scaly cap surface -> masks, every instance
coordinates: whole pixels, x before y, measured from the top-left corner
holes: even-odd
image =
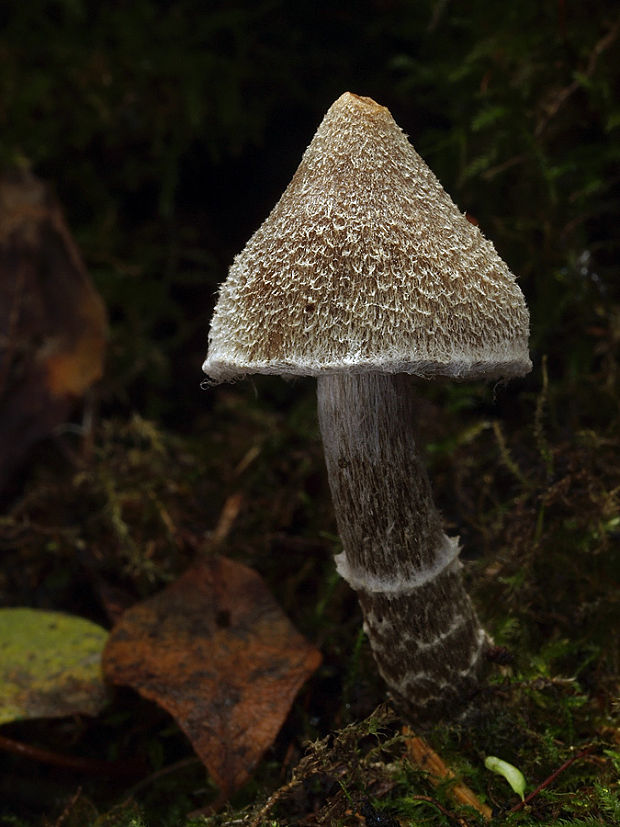
[[[209,335],[209,353],[202,370],[216,383],[252,373],[306,375],[367,371],[460,377],[522,376],[532,368],[528,353],[529,315],[520,288],[489,240],[462,215],[386,109],[369,98],[346,93],[333,104],[322,121],[293,178],[274,209],[234,261],[221,288]]]

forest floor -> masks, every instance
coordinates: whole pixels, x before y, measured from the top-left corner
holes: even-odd
[[[278,733],[269,740],[250,780],[222,795],[177,722],[161,705],[129,688],[115,688],[97,716],[79,714],[10,722],[3,727],[0,823],[10,825],[263,825],[473,825],[487,822],[520,825],[611,825],[620,823],[618,696],[617,552],[620,533],[618,436],[593,413],[609,409],[613,391],[602,375],[567,403],[570,387],[555,384],[544,359],[524,390],[421,386],[419,433],[448,533],[461,535],[467,587],[497,647],[487,683],[465,721],[440,723],[422,735],[435,764],[421,762],[416,737],[393,710],[369,652],[355,595],[335,573],[332,556],[340,550],[324,470],[311,381],[289,385],[273,379],[209,389],[211,404],[188,435],[141,418],[95,420],[90,427],[66,429],[37,448],[0,522],[3,557],[0,592],[3,605],[51,609],[87,618],[109,630],[127,609],[165,591],[191,567],[220,556],[257,571],[285,614],[323,660],[313,665]],[[524,802],[502,776],[484,767],[489,755],[511,764],[525,778]],[[260,736],[250,716],[246,722],[250,742]],[[470,801],[457,792],[462,781],[473,793]],[[239,684],[252,696],[250,672]]]

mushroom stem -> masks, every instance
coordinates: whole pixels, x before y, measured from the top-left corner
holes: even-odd
[[[434,504],[428,477],[416,453],[412,427],[415,397],[411,377],[403,374],[338,374],[318,378],[318,413],[332,497],[344,551],[336,559],[338,571],[358,594],[368,636],[377,665],[402,713],[419,725],[463,709],[478,687],[489,642],[462,583],[458,538],[447,538],[442,529],[440,516]]]

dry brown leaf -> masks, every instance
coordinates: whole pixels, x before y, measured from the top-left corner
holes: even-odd
[[[102,374],[107,331],[106,314],[102,300],[94,288],[65,222],[59,205],[42,182],[28,172],[16,172],[0,179],[0,488],[25,457],[30,446],[65,421],[76,401]]]
[[[301,685],[319,665],[322,655],[297,632],[276,603],[260,576],[245,566],[222,557],[213,557],[187,571],[181,578],[155,596],[129,609],[112,631],[103,656],[104,674],[112,683],[128,685],[166,709],[177,720],[224,794],[228,795],[248,779],[265,750],[272,744]]]

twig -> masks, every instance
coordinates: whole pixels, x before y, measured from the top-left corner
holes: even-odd
[[[54,824],[54,827],[60,827],[67,818],[75,806],[80,797],[82,793],[82,788],[83,787],[79,786],[75,794],[71,798],[58,818]]]
[[[225,502],[221,512],[216,526],[209,539],[209,544],[211,549],[219,548],[227,538],[241,510],[243,503],[243,494],[239,491],[229,496]]]
[[[18,755],[43,763],[64,768],[97,775],[116,776],[125,776],[140,773],[144,769],[139,762],[111,762],[54,752],[17,741],[4,736],[0,736],[0,749]]]
[[[536,137],[540,136],[550,122],[566,102],[579,88],[581,84],[579,80],[575,79],[572,83],[565,87],[556,95],[554,100],[547,108],[546,115],[539,122],[536,128],[535,133]],[[599,57],[611,46],[618,35],[620,31],[620,17],[611,27],[604,36],[597,41],[590,54],[587,67],[582,74],[584,77],[589,78],[594,74]]]
[[[546,779],[531,793],[507,811],[509,814],[520,810],[534,798],[545,788],[554,782],[556,778],[572,764],[590,753],[594,750],[596,745],[592,744],[585,748],[580,752],[566,761]]]
[[[407,747],[407,751],[411,760],[420,767],[428,772],[430,781],[435,787],[445,781],[456,781],[448,790],[448,794],[457,802],[473,808],[481,814],[486,821],[490,820],[492,815],[491,809],[480,801],[473,791],[463,783],[457,781],[455,774],[421,737],[415,735],[411,729],[404,727],[403,732]]]
[[[430,796],[420,795],[411,795],[408,799],[428,802],[438,809],[442,814],[459,825],[459,827],[468,827],[467,822],[445,808],[435,799]]]
[[[127,799],[134,798],[136,794],[149,786],[156,781],[167,775],[175,772],[186,767],[202,763],[199,758],[195,756],[191,756],[180,760],[174,763],[164,767],[152,773],[139,781],[124,794]]]
[[[499,164],[492,167],[481,173],[481,178],[484,180],[491,180],[497,175],[514,166],[522,163],[527,160],[528,155],[524,153],[512,157]]]
[[[286,794],[290,790],[299,784],[301,782],[294,776],[288,783],[281,787],[272,794],[251,822],[249,827],[259,827],[264,817],[272,808],[282,796]]]

